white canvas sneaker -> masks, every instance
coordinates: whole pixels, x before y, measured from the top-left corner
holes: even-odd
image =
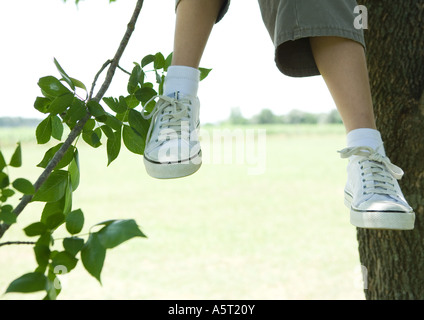
[[[176,93],[172,96],[157,96],[152,99],[159,98],[154,109],[150,114],[146,115],[142,113],[145,119],[152,119],[146,139],[146,145],[144,153],[144,162],[147,173],[154,178],[164,179],[184,177],[194,173],[200,168],[202,162],[200,145],[198,133],[199,127],[199,112],[200,104],[198,98]]]
[[[361,228],[378,229],[410,230],[414,229],[415,214],[405,199],[397,181],[404,175],[402,169],[392,164],[387,157],[382,155],[372,148],[366,147],[353,147],[344,149],[339,152],[342,158],[349,158],[349,163],[347,168],[348,178],[344,192],[345,196],[345,204],[350,210],[350,221],[353,225]]]

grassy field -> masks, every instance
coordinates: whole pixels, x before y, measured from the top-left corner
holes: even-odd
[[[340,126],[267,126],[266,148],[249,148],[247,144],[245,150],[265,150],[264,172],[256,175],[249,174],[259,156],[245,156],[244,161],[234,161],[229,165],[215,155],[221,151],[210,140],[203,143],[205,162],[199,172],[188,178],[162,181],[151,178],[146,174],[141,157],[122,150],[117,160],[106,168],[106,148],[93,149],[80,142],[81,185],[74,195],[73,207],[84,210],[86,221],[83,232],[88,232],[90,226],[101,221],[114,218],[135,218],[149,239],[136,238],[108,252],[102,275],[102,286],[79,265],[70,274],[63,277],[63,290],[59,299],[364,299],[361,280],[355,228],[350,224],[348,211],[343,204],[343,191],[346,162],[335,152],[345,147],[344,129]],[[31,177],[34,181],[41,171],[36,166],[47,147],[36,145],[26,134],[14,128],[15,132],[0,131],[0,145],[6,158],[10,157],[14,148],[13,136],[22,139],[24,166],[21,170],[9,170],[12,177]],[[33,271],[35,264],[31,246],[6,246],[0,248],[1,269],[0,274],[0,292],[4,292],[9,282],[24,273]],[[40,215],[40,203],[32,203],[1,241],[25,240],[22,229]],[[42,298],[42,293],[27,295],[2,295],[1,299]],[[226,127],[227,132],[246,132],[247,128]],[[210,136],[218,128],[206,127]],[[61,249],[60,240],[56,246]]]

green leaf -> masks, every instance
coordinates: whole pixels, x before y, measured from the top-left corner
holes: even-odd
[[[74,99],[74,95],[70,92],[63,95],[56,97],[51,103],[48,109],[48,112],[52,115],[60,114],[66,111],[67,108],[72,104]]]
[[[1,151],[0,152],[0,171],[2,171],[7,165],[3,155]]]
[[[97,118],[105,115],[105,111],[101,105],[97,102],[93,100],[89,100],[91,101],[87,102],[87,107],[91,115]]]
[[[127,86],[127,90],[129,94],[133,94],[138,85],[143,73],[142,69],[141,69],[140,65],[137,64],[133,69]]]
[[[142,60],[141,63],[141,67],[143,68],[149,64],[155,61],[155,56],[150,54],[150,55],[145,56]]]
[[[123,127],[123,141],[128,150],[136,154],[138,154],[143,155],[145,147],[145,140],[139,133],[129,126],[125,125]]]
[[[4,188],[1,190],[1,194],[3,198],[4,197],[8,198],[14,195],[15,193],[12,189]]]
[[[54,97],[57,97],[65,94],[70,92],[58,79],[52,76],[45,76],[47,77],[40,78],[38,84],[42,91]]]
[[[37,241],[36,240],[36,245],[46,245],[44,246],[50,247],[50,245],[53,245],[54,241],[50,232],[47,232],[45,233],[39,237]]]
[[[46,227],[50,230],[54,230],[65,222],[65,215],[62,213],[58,212],[47,217],[46,220]]]
[[[114,131],[108,126],[106,125],[104,125],[100,127],[101,129],[109,139],[115,139]]]
[[[30,195],[34,194],[35,190],[35,189],[32,183],[26,179],[22,178],[17,178],[12,184],[15,189],[20,192],[24,194],[28,194]]]
[[[144,111],[148,114],[150,114],[153,110],[156,104],[156,101],[155,100],[151,100],[148,104],[145,104],[144,109]]]
[[[37,164],[37,166],[42,168],[46,168],[49,163],[57,152],[62,147],[63,143],[61,143],[49,149],[45,154],[43,158],[39,164]],[[72,160],[74,156],[75,147],[74,146],[70,146],[66,151],[62,158],[59,162],[54,169],[59,169],[63,168],[69,164]]]
[[[64,249],[72,255],[75,256],[81,250],[84,245],[84,239],[79,238],[75,237],[68,237],[63,240],[63,245]]]
[[[68,180],[68,172],[62,170],[58,170],[52,172],[48,178],[36,193],[33,197],[32,201],[51,202],[58,201],[63,197],[65,193]]]
[[[21,167],[22,163],[22,154],[21,145],[18,141],[17,146],[11,158],[9,165],[13,167]]]
[[[3,172],[0,172],[0,189],[3,189],[7,187],[10,183],[9,178],[7,174]]]
[[[33,248],[36,260],[36,261],[38,265],[37,271],[40,272],[44,272],[49,262],[50,256],[50,250],[48,245],[37,243]]]
[[[119,99],[119,104],[118,102],[119,109],[115,112],[119,113],[123,113],[127,111],[128,110],[128,106],[126,102],[126,100],[124,96],[120,96]]]
[[[74,191],[78,188],[80,180],[80,176],[79,157],[78,151],[79,150],[75,149],[74,156],[70,164],[69,165],[68,169],[70,176],[72,188]]]
[[[48,109],[51,103],[51,100],[47,98],[43,97],[37,97],[35,102],[34,103],[34,108],[39,111],[43,113],[48,113]]]
[[[54,62],[59,72],[62,76],[64,80],[72,89],[73,90],[75,91],[75,86],[73,82],[69,76],[66,73],[60,65],[56,59],[57,58],[54,58]]]
[[[154,65],[154,69],[160,69],[164,68],[165,64],[165,59],[162,53],[160,52],[159,52],[155,54]]]
[[[200,68],[199,67],[200,75],[200,81],[204,80],[209,74],[212,69]]]
[[[106,97],[102,99],[106,104],[109,108],[115,112],[117,112],[116,109],[119,108],[118,104],[118,100],[112,97]]]
[[[159,95],[163,95],[164,89],[165,80],[165,76],[163,75],[162,75],[159,82],[159,86],[158,91],[159,91]]]
[[[121,146],[121,130],[122,129],[118,130],[114,133],[114,139],[107,138],[107,146],[108,166],[116,159],[119,154]]]
[[[128,220],[117,220],[107,225],[97,232],[99,240],[103,247],[108,249],[113,248],[126,241],[132,238],[137,237],[146,237],[141,231],[133,218]]]
[[[13,213],[13,207],[10,205],[5,205],[0,208],[0,220],[9,225],[16,223],[17,218],[16,214]]]
[[[96,122],[94,119],[89,119],[85,124],[83,128],[83,131],[92,131],[94,129]]]
[[[64,121],[68,123],[68,122],[75,123],[83,118],[87,113],[85,106],[85,105],[82,101],[77,98],[74,98],[72,103],[67,111],[65,116]]]
[[[122,122],[116,117],[113,116],[109,114],[107,114],[107,120],[106,118],[105,124],[115,130],[120,130],[122,125]]]
[[[37,222],[30,224],[30,225],[23,229],[26,235],[30,237],[44,234],[47,230],[47,228],[45,224],[41,222]]]
[[[155,96],[157,93],[153,88],[147,87],[141,87],[143,88],[139,89],[135,92],[135,96],[143,105]]]
[[[72,209],[72,195],[73,189],[72,191],[72,186],[70,178],[70,175],[68,175],[68,181],[65,192],[64,199],[64,207],[63,212],[66,216]]]
[[[40,221],[47,225],[48,223],[47,221],[52,217],[58,214],[63,214],[64,203],[64,199],[63,198],[58,201],[54,202],[50,202],[46,203],[44,207],[42,212]]]
[[[129,125],[139,133],[143,138],[145,141],[150,124],[149,120],[144,119],[140,112],[132,109],[130,111],[129,109],[128,119]]]
[[[50,140],[52,132],[51,117],[48,117],[45,119],[37,126],[36,131],[36,135],[37,143],[40,144],[44,144],[48,142]]]
[[[128,107],[128,108],[133,109],[139,105],[140,103],[134,95],[133,94],[126,97],[125,98],[126,103]]]
[[[63,132],[64,130],[62,122],[60,118],[56,115],[52,117],[52,131],[51,136],[56,139],[60,141],[62,138]]]
[[[52,266],[54,267],[59,266],[63,266],[66,268],[66,272],[70,272],[73,268],[74,269],[78,261],[72,254],[66,251],[63,251],[58,253],[53,257],[52,262]]]
[[[71,80],[75,86],[84,90],[87,92],[87,89],[85,85],[80,81],[74,78],[70,77]]]
[[[26,293],[39,291],[46,290],[47,280],[46,276],[42,273],[36,272],[31,273],[27,273],[11,282],[6,291],[6,293],[15,292]]]
[[[158,70],[155,70],[156,82],[156,83],[160,85],[161,83],[162,85],[162,79],[158,72],[156,71]],[[160,91],[159,94],[161,94]]]
[[[165,60],[164,69],[165,73],[168,69],[170,65],[171,66],[173,56],[173,52],[171,52],[167,57]]]
[[[116,219],[109,219],[111,220],[106,220],[98,223],[94,225],[93,226],[93,227],[102,225],[103,226],[107,226],[114,222],[119,221]]]
[[[98,148],[101,144],[100,138],[95,131],[84,131],[82,135],[84,141],[91,146],[95,148]]]
[[[80,208],[67,214],[66,219],[66,228],[70,234],[75,235],[73,234],[78,234],[82,230],[84,223],[84,215]]]
[[[56,300],[62,289],[62,286],[60,280],[57,276],[57,273],[62,274],[66,273],[67,269],[63,266],[53,268],[49,268],[47,276],[47,281],[46,296],[42,299],[45,300]]]
[[[99,241],[97,233],[91,233],[87,241],[81,250],[81,258],[83,265],[87,271],[101,283],[100,275],[103,267],[106,254],[106,250]]]

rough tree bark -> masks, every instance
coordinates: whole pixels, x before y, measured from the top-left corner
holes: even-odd
[[[367,299],[424,299],[424,124],[424,4],[423,0],[381,1],[365,0],[361,3],[368,8],[368,30],[364,30],[367,44],[367,58],[377,124],[385,142],[386,152],[392,162],[403,168],[405,174],[400,183],[405,196],[416,213],[415,229],[411,231],[383,231],[358,229],[357,234],[361,264],[367,268],[367,281],[368,289],[364,290]]]

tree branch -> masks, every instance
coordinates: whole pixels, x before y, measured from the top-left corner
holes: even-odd
[[[27,241],[10,241],[6,242],[0,243],[0,248],[1,246],[10,245],[23,245],[21,244],[28,245],[32,245],[36,243],[37,242]]]
[[[137,0],[136,6],[127,27],[126,31],[116,52],[114,58],[103,65],[101,70],[99,71],[94,80],[89,99],[98,102],[101,100],[109,87],[113,78],[120,59],[124,51],[135,28],[138,17],[143,5],[144,0]],[[34,184],[35,190],[37,191],[50,175],[53,170],[57,165],[73,142],[81,132],[85,124],[92,116],[88,113],[85,117],[81,119],[71,131],[67,138],[61,147],[56,153],[40,176]],[[100,89],[94,98],[91,97],[94,86],[100,73],[110,64],[106,77]],[[32,195],[24,195],[20,202],[16,207],[13,212],[17,217],[19,215],[32,199]],[[8,229],[10,225],[4,223],[0,225],[0,239]]]
[[[97,73],[94,78],[89,95],[89,100],[91,100],[96,83],[100,75],[109,64],[111,64],[112,60],[107,60],[103,65],[99,71]]]
[[[118,68],[119,69],[125,73],[131,76],[131,72],[129,72],[120,66],[119,65],[117,66]]]

